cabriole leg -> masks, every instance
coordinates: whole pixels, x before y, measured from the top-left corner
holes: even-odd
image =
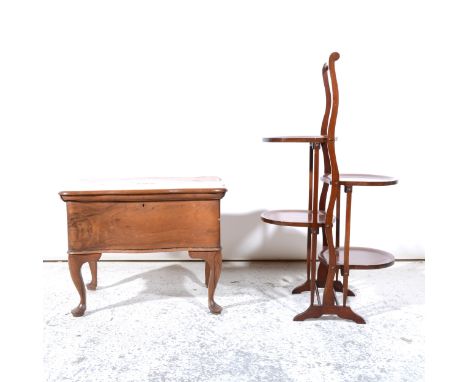
[[[78,292],[80,297],[80,301],[77,307],[71,310],[72,315],[75,317],[79,317],[83,315],[86,310],[86,291],[82,276],[81,269],[83,264],[87,262],[92,262],[97,263],[102,254],[98,253],[96,254],[69,255],[68,260],[69,269],[72,280]],[[96,272],[91,278],[97,283]],[[93,270],[91,267],[91,271],[93,274]],[[91,285],[93,282],[91,280]],[[97,266],[96,269],[97,272]]]
[[[95,261],[89,261],[89,266],[92,278],[90,283],[86,284],[87,289],[90,290],[96,290],[97,286],[97,265],[98,261],[101,256],[99,255],[98,259]]]
[[[222,312],[222,307],[217,304],[214,300],[214,295],[217,284],[221,273],[222,263],[222,256],[220,251],[205,252],[197,251],[189,251],[189,257],[201,259],[205,261],[205,278],[207,273],[207,269],[209,270],[208,285],[208,305],[210,312],[214,314],[218,314]]]
[[[209,284],[210,268],[209,262],[205,261],[205,285],[207,288]]]

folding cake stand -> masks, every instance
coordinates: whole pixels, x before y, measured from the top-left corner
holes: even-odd
[[[347,305],[347,296],[355,296],[348,287],[349,269],[377,269],[391,266],[394,262],[394,255],[377,249],[350,246],[351,211],[352,193],[354,186],[385,186],[397,184],[397,178],[379,175],[357,174],[340,174],[335,152],[335,130],[339,101],[338,87],[335,70],[335,63],[340,57],[338,53],[331,53],[328,64],[323,65],[322,73],[326,98],[326,106],[321,128],[321,135],[317,136],[282,137],[264,138],[264,142],[309,143],[309,189],[307,210],[280,210],[264,212],[261,217],[265,223],[287,226],[307,227],[307,268],[306,281],[295,288],[292,293],[300,293],[304,291],[311,291],[311,301],[308,309],[294,318],[294,320],[304,320],[308,318],[317,318],[325,314],[331,314],[360,323],[366,322]],[[340,247],[340,202],[341,186],[346,194],[346,217],[344,247]],[[322,147],[324,162],[323,184],[320,199],[318,195],[319,151]],[[323,247],[319,257],[320,265],[317,271],[317,236],[321,227],[323,235]],[[340,305],[335,292],[342,292],[342,301]],[[324,288],[322,302],[318,288]],[[330,92],[329,75],[332,83],[332,93]],[[342,276],[342,281],[339,280],[339,272]],[[333,235],[333,226],[335,226],[335,235]],[[328,189],[332,191],[328,197]]]

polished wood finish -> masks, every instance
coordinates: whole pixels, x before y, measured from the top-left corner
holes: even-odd
[[[291,136],[271,137],[263,138],[264,143],[265,142],[292,143],[325,143],[327,140],[327,136],[323,135],[319,135],[321,136]]]
[[[336,157],[336,138],[335,131],[339,105],[339,93],[334,63],[341,57],[335,52],[330,55],[328,63],[323,65],[322,74],[325,92],[325,112],[322,120],[320,140],[315,137],[284,137],[264,138],[264,142],[308,142],[310,147],[309,172],[309,197],[308,210],[291,210],[267,211],[262,214],[262,221],[272,224],[302,227],[307,227],[307,265],[306,281],[294,289],[292,293],[299,293],[310,290],[310,306],[306,311],[296,316],[294,320],[303,320],[309,318],[317,318],[325,314],[331,314],[360,323],[365,323],[364,319],[353,311],[347,304],[348,296],[355,296],[348,286],[350,269],[371,269],[382,268],[393,264],[395,258],[387,252],[368,248],[350,247],[352,199],[353,186],[385,186],[397,184],[397,178],[379,175],[359,174],[340,174]],[[340,246],[341,233],[340,226],[341,204],[341,195],[342,187],[346,193],[344,243],[344,247]],[[323,156],[323,182],[320,198],[318,193],[319,149],[321,147]],[[317,270],[317,236],[321,228],[323,236],[323,249],[319,257],[320,263]],[[342,300],[339,304],[336,292],[342,293]],[[323,295],[321,299],[318,288],[323,288]]]
[[[265,142],[284,142],[309,143],[309,179],[308,202],[308,210],[287,210],[267,211],[261,214],[262,220],[267,223],[279,225],[303,227],[308,227],[307,234],[306,273],[306,280],[301,284],[294,288],[292,292],[294,294],[301,293],[308,290],[312,290],[315,284],[312,282],[311,275],[316,273],[317,248],[317,236],[319,233],[319,228],[324,226],[325,220],[324,206],[326,201],[326,194],[322,191],[319,204],[318,197],[319,150],[322,148],[324,159],[328,157],[328,148],[327,143],[330,138],[327,134],[327,130],[331,107],[331,99],[328,80],[328,66],[325,64],[322,69],[322,75],[324,83],[326,99],[325,111],[323,116],[320,136],[271,137],[262,139]],[[326,174],[330,173],[330,166],[329,161],[324,161]],[[335,136],[332,140],[336,140]]]
[[[388,176],[365,174],[340,174],[338,181],[340,185],[345,186],[385,186],[394,185],[398,183],[398,179],[393,177]],[[325,175],[321,177],[322,181],[328,184],[332,184],[332,179],[330,175]]]
[[[89,290],[93,290],[93,291],[97,289],[97,264],[99,259],[96,260],[90,260],[89,263],[88,261],[92,279],[90,282],[86,284],[87,289]]]
[[[220,194],[224,194],[223,190],[216,190],[216,193],[210,193],[205,190],[198,190],[201,192],[193,192],[191,189],[191,192],[179,193],[137,194],[139,193],[124,195],[126,194],[95,194],[69,195],[61,194],[62,200],[69,202],[152,202],[175,201],[218,200]]]
[[[314,214],[312,211],[304,210],[273,210],[271,211],[266,211],[261,214],[261,219],[265,222],[271,224],[287,226],[306,227],[311,227],[320,225],[325,223],[325,215],[323,212],[319,212],[316,221],[314,221]]]
[[[362,324],[366,323],[364,319],[347,306],[347,298],[354,295],[348,286],[350,269],[375,269],[392,265],[394,261],[393,255],[383,251],[367,248],[358,247],[354,248],[350,246],[352,199],[353,186],[386,186],[396,184],[397,178],[378,175],[358,174],[340,174],[336,157],[335,144],[335,129],[339,103],[339,95],[335,69],[335,63],[339,58],[339,53],[331,53],[329,60],[329,66],[333,97],[332,109],[328,127],[327,155],[324,155],[325,173],[322,178],[324,182],[320,203],[321,208],[325,208],[327,193],[331,186],[331,191],[326,209],[326,221],[324,227],[324,245],[326,246],[319,257],[321,263],[318,270],[316,285],[324,288],[322,304],[314,304],[314,291],[311,287],[311,303],[308,309],[294,318],[296,320],[302,320],[310,318],[317,318],[324,314],[332,314]],[[346,194],[346,210],[344,247],[340,247],[340,198],[342,186]],[[342,292],[342,302],[340,306],[335,292]],[[336,212],[335,225],[335,238],[333,234],[333,226],[334,212]],[[338,281],[340,271],[344,281]]]
[[[87,262],[89,262],[91,268],[91,263],[96,263],[100,259],[101,255],[100,253],[91,253],[84,255],[69,255],[68,262],[70,274],[73,282],[78,292],[80,297],[80,301],[78,305],[70,311],[74,317],[79,317],[83,315],[86,309],[86,290],[81,271],[82,265]],[[92,275],[92,281],[88,285],[92,284],[90,290],[95,290],[97,285],[97,272]],[[96,270],[98,269],[93,267],[92,270]]]
[[[86,309],[86,293],[81,273],[81,266],[88,261],[93,279],[87,286],[89,290],[95,290],[97,286],[97,262],[103,252],[155,252],[188,251],[190,257],[205,260],[205,283],[208,288],[208,305],[211,312],[217,314],[223,309],[214,301],[214,294],[221,271],[222,260],[220,238],[220,200],[227,190],[219,185],[221,181],[217,178],[150,178],[143,181],[128,182],[128,190],[123,189],[64,191],[59,194],[67,206],[69,267],[71,276],[80,296],[80,304],[71,312],[75,316],[82,316]],[[168,185],[176,187],[169,190]]]
[[[299,314],[294,317],[294,321],[303,321],[307,319],[314,318],[319,318],[324,315],[335,315],[343,319],[354,321],[355,323],[362,324],[366,323],[364,319],[359,315],[353,311],[350,307],[346,306],[342,306],[337,309],[337,306],[330,304],[322,305],[310,305],[307,310]]]
[[[360,247],[349,247],[349,269],[360,269],[365,270],[386,268],[393,265],[395,261],[394,256],[388,252],[381,250],[372,248]],[[344,257],[345,251],[345,247],[339,247],[339,249],[335,249],[335,254],[338,256],[336,260],[338,268],[343,268],[345,261]],[[325,249],[319,256],[319,260],[328,265],[329,259],[329,250]]]
[[[135,250],[149,252],[167,248],[178,249],[220,247],[219,200],[193,201],[184,201],[165,202],[67,202],[68,228],[68,239],[69,253],[97,252],[106,252]]]
[[[217,284],[221,273],[222,263],[222,257],[220,251],[209,252],[201,251],[188,251],[191,258],[201,259],[205,261],[205,283],[208,288],[208,303],[209,309],[212,313],[217,314],[221,313],[222,307],[217,304],[214,300],[214,295]]]

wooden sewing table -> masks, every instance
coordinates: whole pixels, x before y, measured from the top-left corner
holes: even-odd
[[[222,309],[214,300],[214,293],[221,272],[222,262],[220,239],[220,201],[227,191],[219,178],[213,177],[198,177],[194,178],[150,178],[130,179],[108,182],[89,182],[73,188],[76,191],[64,191],[59,193],[67,208],[68,234],[68,260],[71,277],[80,296],[80,304],[70,312],[76,317],[82,316],[86,309],[86,291],[81,272],[82,265],[88,261],[93,279],[85,286],[90,290],[95,290],[97,286],[97,262],[104,252],[122,252],[126,253],[188,251],[190,257],[205,260],[205,283],[208,288],[208,306],[212,313],[220,313]]]

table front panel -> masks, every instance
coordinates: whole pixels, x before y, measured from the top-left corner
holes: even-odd
[[[207,248],[220,246],[220,205],[219,200],[204,200],[200,201],[131,202],[67,202],[69,253],[127,251],[146,251],[183,248]]]

